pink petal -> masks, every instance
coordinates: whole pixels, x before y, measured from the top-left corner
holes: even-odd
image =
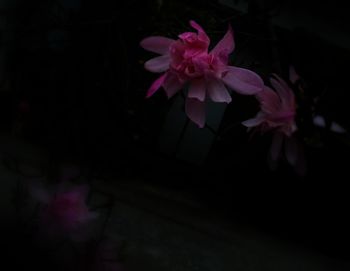
[[[289,89],[289,87],[287,83],[279,76],[276,74],[272,74],[281,86],[283,89]]]
[[[223,59],[221,60],[225,63],[227,63],[228,59],[228,55],[234,51],[235,45],[234,41],[233,32],[231,25],[230,24],[228,30],[225,35],[218,43],[211,52],[213,54],[217,55]]]
[[[272,78],[270,80],[271,84],[273,87],[277,92],[283,104],[290,107],[294,107],[294,103],[295,103],[293,91],[290,88],[285,81],[278,76],[277,75],[273,75],[277,78],[276,79]]]
[[[208,93],[211,99],[215,102],[223,102],[230,103],[232,99],[225,86],[221,81],[214,79],[212,79],[208,81],[208,86],[207,84],[208,89]]]
[[[189,22],[191,26],[192,27],[198,31],[199,32],[205,32],[203,28],[197,23],[193,20],[189,20],[191,21]]]
[[[230,66],[228,66],[228,71],[224,77],[222,79],[224,83],[238,93],[245,95],[251,95],[256,94],[262,90],[264,86],[264,83],[262,79],[255,73],[249,70],[241,68]]]
[[[189,118],[189,119],[195,123],[200,127],[198,128],[203,128],[205,124],[205,103],[193,98],[187,98],[186,101],[185,106],[185,110],[186,114]]]
[[[176,94],[183,86],[183,84],[178,78],[176,75],[170,72],[167,73],[163,83],[163,87],[166,93],[168,98],[170,98]]]
[[[175,42],[175,40],[164,37],[158,36],[154,36],[143,39],[142,42],[141,40],[140,46],[149,51],[163,55],[168,54],[169,52],[169,48],[171,45],[171,44]]]
[[[272,114],[276,112],[277,111],[279,111],[281,102],[278,96],[275,91],[274,91],[270,88],[266,86],[264,86],[263,90],[258,93],[257,94],[256,96],[259,101],[261,105],[261,110],[266,113]]]
[[[298,155],[298,147],[296,141],[294,137],[287,137],[285,143],[285,153],[287,160],[289,163],[289,164],[294,166],[296,163]]]
[[[202,27],[194,21],[192,20],[191,19],[190,24],[191,26],[198,31],[198,36],[199,40],[206,42],[209,46],[210,40],[209,38]]]
[[[169,69],[170,61],[170,56],[168,55],[164,55],[162,56],[156,57],[147,61],[144,65],[145,69],[152,72],[159,73],[164,72]]]
[[[294,66],[290,66],[289,69],[289,80],[290,80],[292,84],[295,84],[299,79],[300,81],[300,77],[296,72]]]
[[[258,114],[255,118],[249,119],[245,121],[242,122],[242,126],[243,125],[248,128],[254,127],[259,125],[264,121],[264,117],[263,119],[262,114]]]
[[[198,56],[193,58],[192,61],[194,67],[196,71],[200,71],[199,74],[204,71],[208,70],[208,61],[206,57],[208,55],[201,55],[204,57],[198,57]]]
[[[148,98],[152,96],[162,85],[165,79],[166,75],[166,73],[164,74],[154,81],[151,86],[147,92],[146,98]]]
[[[283,137],[285,137],[280,133],[275,133],[273,137],[272,142],[270,149],[270,151],[271,159],[274,161],[278,160],[279,156],[280,155],[283,141]]]
[[[204,102],[206,97],[206,84],[205,80],[201,79],[192,80],[189,87],[188,98],[195,98],[202,102]]]

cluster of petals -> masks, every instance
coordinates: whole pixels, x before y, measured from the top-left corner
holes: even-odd
[[[255,73],[247,69],[227,65],[229,61],[229,56],[234,50],[235,46],[232,28],[229,26],[228,30],[224,36],[213,49],[209,50],[210,40],[208,36],[200,25],[193,21],[190,21],[190,25],[198,32],[186,32],[179,35],[177,40],[159,36],[148,37],[141,41],[141,46],[147,50],[161,55],[152,59],[145,63],[145,69],[155,73],[161,73],[160,77],[154,81],[147,93],[146,97],[150,97],[158,90],[162,87],[169,98],[173,96],[181,90],[188,89],[185,104],[185,110],[188,117],[200,127],[204,127],[205,123],[205,107],[207,99],[210,98],[213,102],[226,103],[231,103],[230,89],[238,93],[246,95],[252,95],[262,91],[264,84],[262,79]]]
[[[270,150],[270,157],[273,161],[277,161],[284,149],[285,156],[291,165],[296,165],[298,158],[300,155],[300,151],[294,135],[297,130],[295,119],[296,113],[296,103],[295,96],[292,89],[290,87],[283,79],[276,75],[274,75],[270,80],[272,88],[265,86],[263,90],[256,95],[256,97],[260,103],[260,110],[254,118],[244,121],[242,124],[250,129],[254,128],[257,131],[263,133],[270,132],[273,134],[273,138]],[[290,80],[294,80],[292,76]]]

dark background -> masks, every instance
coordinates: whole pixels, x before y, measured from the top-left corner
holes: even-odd
[[[229,220],[254,227],[284,239],[311,247],[332,256],[348,258],[349,227],[348,216],[349,204],[348,193],[350,136],[333,134],[326,129],[312,128],[307,121],[298,135],[304,146],[308,167],[308,174],[302,178],[283,162],[277,171],[271,172],[266,163],[266,155],[270,142],[269,136],[250,139],[244,127],[236,124],[255,115],[258,104],[250,97],[234,96],[234,101],[227,109],[208,156],[202,164],[190,163],[163,153],[157,146],[168,111],[174,101],[168,101],[162,90],[149,100],[144,98],[147,89],[155,76],[143,70],[143,63],[153,55],[139,48],[140,39],[152,35],[163,35],[175,38],[178,33],[189,30],[188,21],[193,18],[206,29],[215,42],[226,32],[227,23],[231,23],[235,31],[236,49],[233,63],[256,70],[265,80],[272,71],[286,77],[289,64],[293,64],[304,80],[308,91],[307,97],[301,101],[301,109],[312,109],[325,116],[330,121],[335,120],[345,128],[349,127],[349,107],[348,64],[350,59],[347,10],[339,1],[226,1],[235,5],[230,7],[215,1],[112,1],[15,1],[11,7],[1,9],[0,16],[6,19],[0,35],[0,47],[3,52],[0,91],[0,128],[2,132],[44,148],[50,155],[50,163],[73,162],[86,168],[95,175],[115,181],[133,179],[172,189],[178,193],[190,193],[205,206]],[[236,4],[248,5],[247,11],[241,11]]]

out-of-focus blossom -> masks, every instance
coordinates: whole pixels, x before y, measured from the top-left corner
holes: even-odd
[[[78,186],[67,189],[59,189],[53,193],[51,193],[45,189],[37,187],[32,188],[32,196],[45,206],[41,211],[40,216],[40,220],[46,231],[53,234],[68,233],[76,234],[76,233],[89,222],[97,216],[97,214],[90,211],[86,203],[86,199],[88,191],[87,186],[84,185]]]
[[[274,132],[278,132],[288,137],[290,137],[297,129],[295,122],[296,108],[295,97],[293,92],[286,82],[277,76],[271,79],[271,84],[276,91],[267,86],[264,87],[263,91],[259,92],[256,96],[260,103],[261,110],[258,113],[255,118],[242,122],[247,127],[256,127],[263,132],[273,130]]]
[[[294,134],[297,130],[295,119],[296,113],[296,102],[294,94],[292,90],[284,80],[275,74],[273,79],[272,77],[270,81],[274,90],[267,86],[264,87],[263,91],[259,92],[256,96],[260,104],[260,112],[253,118],[243,122],[242,124],[250,129],[254,128],[255,131],[259,131],[261,133],[271,132],[273,136],[269,157],[272,163],[275,163],[280,157],[284,150],[285,156],[290,165],[304,167],[299,163],[305,159],[302,156],[302,151],[296,139]]]
[[[184,87],[188,87],[188,92],[186,100],[185,108],[187,116],[200,127],[204,127],[205,123],[205,101],[209,98],[215,102],[231,103],[231,96],[227,87],[241,94],[250,95],[255,94],[262,90],[264,85],[262,79],[255,73],[249,70],[228,65],[229,56],[233,51],[235,47],[232,28],[230,27],[225,35],[209,53],[210,40],[203,28],[193,21],[190,21],[190,25],[198,32],[186,32],[179,35],[177,40],[156,36],[147,38],[141,41],[141,46],[147,50],[162,55],[145,62],[145,69],[152,72],[159,73],[163,73],[151,86],[148,91],[146,97],[152,96],[159,88],[163,87],[169,99]]]

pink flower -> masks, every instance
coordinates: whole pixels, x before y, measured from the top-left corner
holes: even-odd
[[[95,217],[97,217],[95,213],[89,211],[88,207],[86,204],[86,199],[88,190],[86,186],[79,186],[68,189],[56,191],[55,193],[51,194],[46,190],[39,187],[32,188],[32,195],[45,206],[40,215],[40,220],[46,228],[47,232],[56,234],[59,233],[74,233],[79,230]]]
[[[145,67],[148,71],[159,73],[163,73],[151,86],[148,91],[146,97],[150,97],[161,87],[163,87],[169,99],[183,88],[188,85],[188,92],[185,107],[187,116],[200,127],[204,127],[205,121],[205,102],[208,97],[215,102],[231,103],[231,97],[228,91],[227,87],[241,94],[250,95],[255,94],[262,90],[263,86],[263,81],[258,75],[249,70],[228,65],[229,56],[233,51],[235,47],[232,28],[230,27],[225,35],[213,49],[209,53],[210,40],[203,28],[193,21],[190,21],[190,25],[198,32],[186,32],[179,35],[179,39],[175,40],[163,37],[150,37],[141,41],[141,46],[145,49],[162,55],[145,62]]]
[[[297,128],[295,122],[296,108],[295,97],[293,91],[289,87],[286,82],[277,76],[275,80],[273,77],[270,81],[276,92],[267,86],[264,87],[263,91],[259,92],[256,96],[260,103],[261,110],[255,118],[248,120],[242,123],[247,127],[257,127],[263,132],[271,130],[281,133],[288,137],[289,137],[295,132]]]
[[[302,151],[299,146],[294,135],[297,130],[297,127],[295,122],[296,110],[296,103],[294,94],[292,90],[285,81],[276,75],[273,76],[276,77],[270,80],[271,84],[275,91],[266,85],[263,90],[256,95],[256,96],[260,103],[260,112],[257,113],[256,117],[243,122],[242,124],[250,129],[254,128],[262,133],[271,132],[273,133],[273,138],[270,150],[270,158],[273,163],[277,161],[281,154],[283,145],[284,145],[285,155],[288,162],[294,166],[303,159],[301,156]],[[294,72],[292,79],[297,79]]]

